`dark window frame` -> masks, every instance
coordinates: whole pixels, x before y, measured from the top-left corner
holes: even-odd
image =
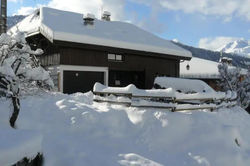
[[[108,61],[113,62],[124,62],[124,55],[121,54],[109,53],[108,52],[107,57]],[[115,57],[110,57],[113,56]]]

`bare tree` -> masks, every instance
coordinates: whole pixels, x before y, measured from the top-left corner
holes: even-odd
[[[42,89],[50,89],[54,86],[48,72],[43,69],[40,64],[35,55],[40,55],[44,53],[41,49],[33,50],[29,46],[26,41],[23,33],[18,33],[11,36],[3,33],[0,37],[0,96],[9,98],[12,100],[13,110],[12,114],[9,121],[11,126],[14,128],[20,109],[20,104],[19,97],[22,91],[29,90],[30,87],[35,86]]]
[[[238,105],[245,109],[249,106],[250,102],[250,71],[246,69],[242,69],[230,66],[229,67],[227,63],[221,63],[218,65],[218,69],[220,74],[220,80],[218,83],[222,90],[224,91],[228,91],[228,90],[237,92],[237,101]]]

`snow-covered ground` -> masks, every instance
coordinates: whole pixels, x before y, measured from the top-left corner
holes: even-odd
[[[91,166],[115,166],[119,165],[126,166],[235,166],[249,166],[250,162],[250,117],[245,111],[238,107],[230,109],[221,109],[214,112],[203,110],[188,112],[168,112],[161,109],[150,109],[136,108],[93,102],[93,93],[88,93],[84,94],[80,93],[69,95],[58,93],[50,93],[27,97],[21,99],[21,110],[16,124],[18,130],[14,130],[9,127],[8,121],[11,107],[10,101],[0,98],[0,166],[10,165],[21,159],[20,153],[29,157],[33,156],[38,152],[42,151],[45,159],[45,166],[80,166],[84,165]],[[33,151],[28,148],[33,147]],[[4,160],[1,156],[5,155]]]

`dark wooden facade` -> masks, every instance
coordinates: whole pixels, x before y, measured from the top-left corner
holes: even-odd
[[[218,84],[219,79],[218,78],[216,79],[217,78],[211,79],[213,78],[209,79],[209,78],[206,79],[202,78],[204,79],[198,78],[196,79],[199,79],[205,82],[206,83],[216,91],[220,91],[221,89]]]
[[[153,83],[154,79],[157,74],[170,76],[177,77],[179,74],[179,65],[178,60],[171,59],[161,58],[160,57],[156,58],[152,56],[144,56],[133,54],[129,54],[123,53],[124,60],[120,62],[113,61],[109,61],[107,56],[109,52],[104,51],[92,50],[73,48],[62,47],[60,50],[60,64],[69,65],[91,66],[95,66],[108,67],[110,71],[122,71],[145,72],[145,88],[152,88]]]
[[[179,77],[179,64],[180,58],[176,56],[158,54],[154,53],[133,50],[91,45],[86,44],[82,44],[60,41],[54,41],[53,45],[52,43],[51,43],[40,35],[34,36],[27,39],[30,43],[37,47],[41,48],[45,51],[44,55],[40,56],[40,59],[43,66],[57,66],[64,65],[87,66],[104,67],[108,67],[109,73],[109,86],[117,86],[114,81],[117,79],[122,80],[120,86],[125,86],[132,83],[141,88],[152,89],[154,80],[157,75],[166,76]],[[109,53],[122,55],[122,61],[112,61],[107,58]]]

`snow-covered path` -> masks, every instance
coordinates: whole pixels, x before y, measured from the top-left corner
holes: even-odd
[[[231,166],[248,166],[250,162],[250,117],[245,111],[238,107],[231,109],[222,109],[217,112],[207,112],[204,110],[189,112],[167,112],[160,110],[130,108],[123,106],[112,106],[108,104],[92,103],[93,95],[90,93],[85,94],[77,93],[72,95],[68,95],[57,93],[45,94],[38,96],[27,97],[21,100],[21,109],[20,114],[16,123],[19,132],[26,131],[33,131],[41,134],[41,149],[45,158],[45,166],[66,166],[70,165],[75,166],[80,166],[84,165],[93,166],[115,166],[119,165],[130,166],[159,166],[163,165],[182,166],[220,166],[224,165]],[[12,130],[8,127],[9,109],[10,103],[5,100],[0,100],[0,139],[5,130]],[[11,145],[10,139],[6,139],[0,145],[0,153],[5,154],[1,150],[2,144]]]

